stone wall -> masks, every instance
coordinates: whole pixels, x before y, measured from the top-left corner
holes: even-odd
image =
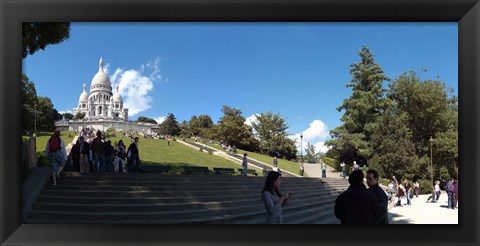
[[[117,131],[133,131],[137,132],[141,134],[151,134],[154,132],[158,132],[159,128],[158,125],[145,123],[144,124],[140,123],[128,122],[117,121],[107,120],[96,120],[94,121],[78,121],[62,122],[56,123],[56,126],[61,129],[64,130],[68,129],[70,131],[80,131],[84,127],[92,127],[97,130],[105,131],[110,128],[114,128]]]

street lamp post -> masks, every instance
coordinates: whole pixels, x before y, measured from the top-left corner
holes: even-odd
[[[301,141],[301,161],[303,164],[303,134],[300,135]]]
[[[34,130],[33,137],[36,137],[36,130],[37,132],[36,123],[36,112],[37,114],[36,107],[36,103],[34,106]]]
[[[431,161],[431,179],[432,185],[434,184],[433,181],[433,141],[434,141],[431,135],[429,140],[431,147],[431,157],[430,155],[431,159],[430,157]]]

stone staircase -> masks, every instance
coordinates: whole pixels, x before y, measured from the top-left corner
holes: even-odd
[[[264,222],[266,216],[261,194],[265,179],[264,177],[252,177],[217,175],[187,175],[153,174],[85,173],[65,172],[55,186],[47,184],[27,215],[25,223],[68,224],[174,224],[191,223],[224,224],[260,224]],[[289,190],[295,193],[283,209],[284,223],[291,224],[324,224],[339,223],[333,212],[334,203],[337,195],[348,187],[348,181],[341,179],[330,179],[283,177],[281,192]]]

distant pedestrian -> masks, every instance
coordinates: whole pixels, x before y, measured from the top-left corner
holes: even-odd
[[[128,168],[130,173],[135,173],[136,169],[137,170],[142,173],[144,172],[143,170],[139,156],[139,149],[138,144],[139,138],[135,136],[134,140],[135,141],[131,143],[127,151],[128,161]]]
[[[73,165],[73,171],[76,172],[80,172],[80,166],[79,161],[80,157],[79,146],[79,140],[77,140],[75,144],[72,146],[71,153]]]
[[[322,178],[326,178],[326,169],[327,167],[324,161],[321,161],[322,176]]]
[[[106,147],[102,137],[102,132],[98,130],[96,137],[93,141],[92,144],[92,149],[95,169],[97,173],[106,171],[105,170],[105,161]]]
[[[458,208],[458,180],[455,180],[454,187],[454,208]]]
[[[359,170],[356,170],[349,174],[349,180],[350,185],[347,190],[338,196],[335,203],[334,211],[335,215],[341,222],[341,224],[377,224],[385,217],[383,217],[378,204],[377,198],[373,192],[367,190],[363,182],[364,178],[363,172]]]
[[[343,161],[340,165],[342,169],[342,177],[345,178],[346,178],[346,166],[344,162]]]
[[[448,196],[448,204],[447,208],[454,209],[454,179],[452,176],[446,185],[445,188],[445,190]]]
[[[414,194],[417,199],[419,194],[420,189],[420,185],[417,179],[413,184],[414,190]]]
[[[123,140],[119,140],[116,150],[116,165],[118,168],[118,172],[123,174],[125,166],[126,150],[126,147],[123,142]]]
[[[247,176],[248,161],[247,157],[247,153],[244,153],[243,162],[242,160],[243,171],[243,175],[246,176]]]
[[[114,163],[113,165],[114,155],[115,150],[114,147],[112,145],[110,140],[109,139],[106,143],[105,159],[106,165],[106,172],[113,172],[114,170]]]
[[[441,193],[439,183],[440,185],[440,181],[436,180],[433,188],[432,195],[429,197],[428,197],[426,202],[428,203],[431,199],[432,201],[432,203],[436,203],[438,200]]]
[[[411,194],[412,188],[410,184],[406,178],[404,181],[405,194],[407,201],[407,205],[411,206]]]
[[[48,159],[51,166],[51,176],[53,180],[53,185],[56,185],[56,181],[59,177],[59,171],[61,166],[63,166],[67,158],[64,140],[60,138],[60,130],[56,129],[53,134],[47,142],[45,150],[45,154]]]
[[[89,160],[90,152],[90,147],[88,143],[84,141],[84,137],[82,136],[80,136],[79,141],[79,170],[80,172],[84,171],[85,172],[89,172],[90,170]]]
[[[378,181],[379,176],[377,171],[373,169],[368,169],[366,177],[369,188],[368,190],[373,192],[376,196],[378,200],[378,204],[381,212],[381,216],[382,218],[379,223],[382,224],[389,224],[388,213],[388,197],[385,191],[379,186]]]
[[[355,162],[357,161],[353,161],[353,170],[356,171],[354,170],[359,170],[360,166]]]
[[[266,181],[264,187],[262,191],[262,198],[267,214],[265,224],[282,224],[283,220],[282,207],[286,205],[290,196],[292,195],[292,192],[286,192],[285,194],[281,194],[279,190],[282,182],[281,174],[275,171],[271,171],[267,174]]]
[[[278,160],[276,156],[274,156],[273,163],[273,165],[274,167],[278,167]]]
[[[302,160],[300,167],[300,174],[303,178],[304,174],[304,164]]]

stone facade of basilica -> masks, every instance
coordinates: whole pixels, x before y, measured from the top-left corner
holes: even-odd
[[[61,130],[78,131],[85,127],[90,127],[99,130],[104,131],[110,128],[113,128],[118,131],[134,131],[141,134],[152,134],[160,129],[158,125],[146,123],[136,123],[128,120],[128,108],[124,107],[122,96],[120,94],[117,86],[115,93],[112,93],[112,86],[108,76],[103,69],[103,60],[100,58],[98,71],[93,78],[91,84],[89,93],[87,92],[85,83],[83,86],[83,91],[80,96],[78,102],[77,107],[73,109],[73,115],[80,113],[85,113],[85,118],[78,120],[73,120],[66,122],[56,122],[56,127]]]

